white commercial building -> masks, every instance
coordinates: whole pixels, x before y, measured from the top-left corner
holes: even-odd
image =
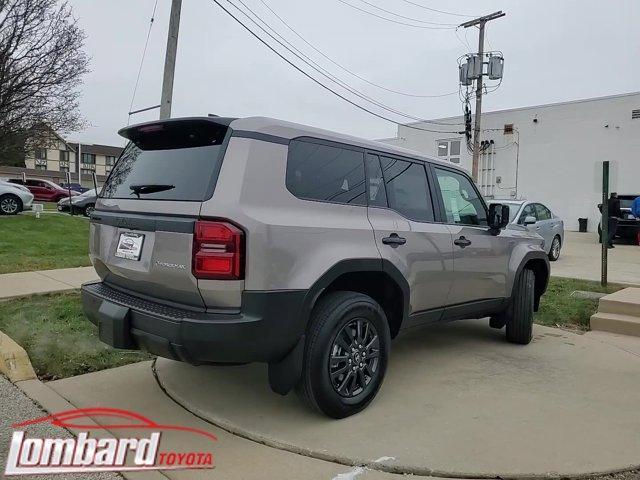
[[[602,190],[602,161],[611,161],[611,191],[627,194],[640,194],[640,92],[598,98],[483,113],[481,139],[484,143],[484,149],[480,159],[478,184],[486,198],[511,198],[534,199],[546,204],[565,221],[565,229],[577,230],[579,217],[588,217],[588,230],[596,231],[599,219],[597,204],[601,202]],[[397,138],[380,141],[407,148],[457,164],[471,172],[472,158],[463,133],[438,133],[418,129],[459,132],[464,130],[463,116],[433,120],[439,124],[421,122],[408,125],[399,125]]]

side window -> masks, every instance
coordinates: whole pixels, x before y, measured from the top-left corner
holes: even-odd
[[[41,187],[42,182],[35,180],[27,179],[26,181],[26,185],[28,186],[35,187]]]
[[[435,169],[448,223],[484,226],[488,225],[486,210],[483,201],[478,195],[469,178],[460,173],[437,168]]]
[[[371,206],[387,207],[387,199],[382,170],[379,158],[377,155],[367,154],[365,162],[368,182],[368,204]]]
[[[538,220],[549,220],[552,218],[552,214],[548,208],[541,204],[535,204],[535,208],[537,213],[537,216]]]
[[[364,154],[358,151],[299,140],[293,140],[289,146],[286,175],[286,186],[291,193],[299,198],[356,205],[366,205],[365,187]]]
[[[523,210],[522,214],[521,214],[518,222],[519,224],[523,224],[526,217],[531,216],[536,218],[536,220],[538,219],[536,211],[534,204],[528,204]]]
[[[409,219],[422,222],[434,221],[433,208],[424,165],[407,161],[385,157],[380,157],[386,189],[386,193],[389,207],[395,210]]]

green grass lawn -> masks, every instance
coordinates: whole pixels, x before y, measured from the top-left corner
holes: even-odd
[[[89,222],[85,218],[54,214],[44,214],[37,220],[33,214],[23,214],[15,216],[0,216],[0,274],[14,272],[51,269],[84,266],[90,265],[88,254],[88,242]]]
[[[540,309],[535,315],[535,322],[546,326],[556,326],[584,330],[588,330],[590,317],[597,311],[598,301],[594,300],[571,297],[571,293],[577,290],[608,293],[612,293],[626,287],[622,285],[611,284],[606,288],[602,287],[599,282],[551,277],[545,295],[541,298]]]
[[[42,379],[48,380],[72,376],[124,365],[153,358],[139,351],[116,350],[100,342],[97,335],[97,328],[87,320],[82,311],[79,293],[71,293],[55,294],[27,297],[0,303],[0,329],[12,338],[26,350],[37,374]]]

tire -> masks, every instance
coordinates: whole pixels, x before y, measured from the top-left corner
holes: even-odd
[[[19,213],[23,210],[23,204],[21,200],[18,196],[11,194],[5,194],[0,197],[0,213],[4,215],[15,215]]]
[[[95,204],[89,204],[85,206],[83,210],[83,215],[86,217],[90,217],[95,207]]]
[[[548,257],[550,261],[556,261],[559,259],[561,248],[561,241],[560,237],[557,235],[553,238],[552,242]]]
[[[532,338],[534,308],[535,286],[535,275],[533,271],[529,269],[524,269],[516,281],[515,289],[512,304],[509,309],[506,325],[506,337],[509,342],[519,344],[525,345],[529,344]]]
[[[347,417],[363,410],[375,397],[383,381],[387,366],[390,346],[390,330],[385,314],[380,305],[369,296],[357,292],[339,291],[330,293],[320,300],[313,310],[307,333],[307,342],[305,346],[302,377],[296,389],[298,393],[311,407],[328,416],[337,419]],[[356,349],[349,352],[349,346]]]

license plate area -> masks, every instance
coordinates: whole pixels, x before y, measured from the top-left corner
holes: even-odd
[[[116,257],[137,261],[139,261],[141,256],[145,235],[143,234],[132,232],[124,232],[120,234],[115,254]]]

